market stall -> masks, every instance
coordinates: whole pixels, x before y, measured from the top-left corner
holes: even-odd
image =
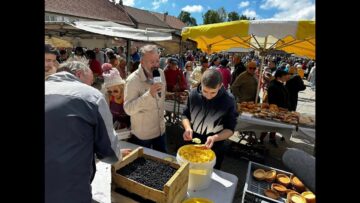
[[[245,102],[237,104],[237,108],[240,114],[237,123],[236,130],[243,131],[253,131],[257,134],[260,134],[262,132],[279,132],[285,139],[285,140],[289,141],[293,132],[295,131],[299,132],[299,134],[310,138],[310,140],[315,140],[315,118],[312,116],[310,116],[296,112],[290,112],[286,109],[284,109],[272,104],[270,105],[265,103],[259,104],[254,104],[254,102]]]
[[[236,176],[219,170],[214,169],[214,171],[211,178],[212,178],[210,185],[207,189],[194,191],[194,190],[187,191],[187,198],[196,197],[208,198],[215,202],[228,203],[232,203],[237,185],[238,179]],[[113,187],[111,189],[111,165],[101,162],[97,162],[97,172],[95,176],[94,180],[92,184],[92,189],[93,199],[99,202],[104,203],[110,203],[110,199],[112,203],[137,202],[115,192]],[[163,159],[167,159],[171,158],[175,160],[174,156],[156,151],[148,148],[144,148],[144,153]],[[135,149],[140,146],[134,144],[123,141],[120,141],[121,148],[126,148]]]
[[[259,72],[261,73],[265,54],[266,55],[273,50],[281,50],[286,52],[308,57],[315,60],[315,21],[283,21],[245,20],[239,20],[230,22],[218,23],[189,27],[185,27],[182,31],[183,40],[190,39],[196,41],[198,44],[198,48],[205,52],[210,53],[224,51],[234,47],[247,48],[252,48],[260,53],[262,61]],[[257,102],[258,94],[260,90],[260,83],[258,83],[258,91],[256,95],[255,103]],[[262,74],[260,74],[259,82],[261,80]]]

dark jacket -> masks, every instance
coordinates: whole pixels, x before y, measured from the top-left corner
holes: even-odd
[[[268,90],[268,100],[269,104],[275,104],[279,107],[289,109],[290,104],[289,103],[289,97],[287,88],[280,82],[275,79],[271,81]]]
[[[234,66],[234,70],[231,76],[231,82],[230,84],[231,86],[237,77],[238,76],[243,72],[246,71],[246,68],[242,62],[240,61],[239,63]]]
[[[234,131],[236,124],[236,119],[238,115],[235,105],[235,100],[233,96],[226,91],[222,86],[218,93],[213,99],[209,100],[202,96],[201,90],[201,86],[198,86],[198,88],[194,88],[190,93],[188,100],[187,105],[183,112],[183,118],[189,119],[191,126],[193,130],[193,137],[199,137],[204,144],[207,136],[211,136],[220,132],[224,129],[228,129]]]
[[[286,87],[288,91],[289,97],[290,106],[289,107],[289,111],[296,111],[298,98],[298,92],[306,89],[306,86],[305,86],[303,81],[300,76],[296,75],[286,82]]]

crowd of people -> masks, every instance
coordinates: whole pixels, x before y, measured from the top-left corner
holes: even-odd
[[[45,44],[45,189],[46,202],[90,202],[91,194],[90,184],[95,174],[95,160],[99,159],[108,163],[114,163],[129,153],[130,149],[120,149],[116,131],[120,129],[131,129],[131,136],[129,142],[167,153],[164,113],[165,92],[189,92],[189,98],[182,115],[182,124],[185,130],[183,136],[184,141],[190,141],[194,138],[199,138],[206,147],[213,149],[217,156],[215,168],[220,169],[224,155],[223,146],[224,140],[233,135],[238,114],[236,108],[236,102],[255,101],[259,84],[263,93],[260,100],[296,112],[298,93],[306,88],[302,79],[308,77],[313,88],[315,87],[315,62],[294,58],[267,56],[264,62],[266,66],[260,74],[259,68],[261,64],[259,57],[252,55],[231,55],[227,53],[216,53],[209,55],[200,52],[188,51],[181,56],[177,55],[163,56],[156,45],[145,45],[139,49],[135,47],[131,47],[130,68],[126,68],[127,61],[124,47],[88,50],[77,46],[72,54],[67,50],[57,50]],[[270,133],[270,142],[276,145],[275,132],[263,132],[260,138],[262,142],[266,135]],[[161,83],[154,79],[155,72],[159,74]]]

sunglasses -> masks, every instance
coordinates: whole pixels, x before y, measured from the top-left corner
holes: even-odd
[[[254,70],[257,68],[255,67],[249,67],[249,69]]]
[[[119,93],[119,91],[117,90],[112,90],[114,91],[108,90],[107,93],[110,94],[115,93]]]

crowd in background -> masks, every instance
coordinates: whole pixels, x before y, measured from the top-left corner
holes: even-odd
[[[112,164],[130,152],[127,148],[121,150],[117,143],[117,129],[131,129],[131,138],[127,141],[167,153],[164,114],[165,93],[189,92],[189,101],[183,113],[184,140],[189,141],[193,135],[199,137],[209,149],[213,146],[218,158],[216,168],[220,169],[222,158],[222,142],[233,134],[237,115],[235,103],[248,102],[259,102],[273,104],[291,111],[296,111],[299,91],[305,90],[304,79],[308,79],[312,90],[315,90],[315,61],[292,56],[270,55],[264,57],[262,71],[260,71],[262,59],[253,52],[245,54],[219,53],[208,54],[190,50],[180,55],[165,55],[154,45],[147,45],[141,48],[132,47],[128,62],[124,47],[87,49],[80,46],[70,50],[64,49],[57,50],[46,44],[45,49],[45,70],[46,164],[46,197],[49,202],[56,200],[66,203],[68,198],[88,201],[90,192],[83,190],[93,179],[96,170],[94,156]],[[229,124],[215,126],[205,123],[206,131],[191,128],[195,125],[201,126],[207,116],[212,115],[211,111],[222,112],[219,119]],[[65,168],[62,163],[71,163],[70,153],[79,154],[76,167],[83,170],[76,181],[61,181],[73,176],[66,172],[74,169],[76,165],[68,164]],[[68,186],[78,182],[81,193],[75,194],[71,197],[66,195],[69,191],[56,192],[60,184],[62,188],[75,188]],[[276,146],[275,132],[262,132],[260,142],[270,133],[270,143]],[[197,109],[202,109],[204,118],[197,120],[190,115],[198,114]],[[161,84],[154,81],[154,77],[160,77]],[[53,174],[54,167],[63,168]],[[258,87],[262,88],[260,96]],[[71,138],[62,134],[72,135]],[[81,148],[71,148],[76,146]]]

